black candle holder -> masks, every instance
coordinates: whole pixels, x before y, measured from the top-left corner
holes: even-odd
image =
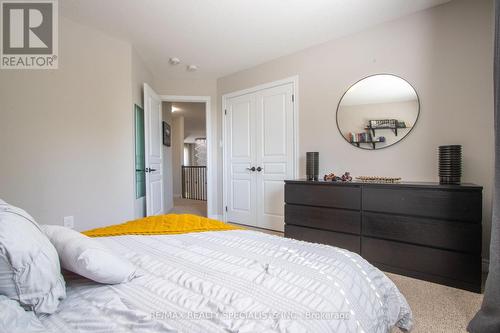
[[[462,145],[447,145],[445,146],[439,146],[439,170],[440,184],[461,184],[462,166]]]
[[[306,170],[307,180],[316,181],[318,181],[319,177],[319,152],[307,152],[306,155]]]

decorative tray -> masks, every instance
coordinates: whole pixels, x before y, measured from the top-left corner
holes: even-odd
[[[400,177],[387,177],[369,176],[360,176],[356,177],[356,179],[362,182],[369,183],[398,183],[402,180],[401,179]]]

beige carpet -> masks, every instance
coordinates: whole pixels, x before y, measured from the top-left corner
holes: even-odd
[[[202,216],[207,216],[207,202],[205,201],[194,200],[178,198],[174,198],[174,208],[169,212],[175,214],[192,214]]]
[[[412,332],[417,333],[455,333],[466,332],[466,326],[480,307],[483,295],[428,282],[389,273],[385,274],[397,285],[399,289],[406,298],[412,310],[414,318],[414,328]]]

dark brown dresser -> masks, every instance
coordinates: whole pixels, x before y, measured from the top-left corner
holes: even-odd
[[[408,183],[390,184],[350,183],[296,180],[287,180],[285,184],[285,237],[336,246],[358,253],[371,263],[382,270],[477,292],[481,292],[482,196],[482,187],[473,184],[453,185],[440,185],[436,183]]]

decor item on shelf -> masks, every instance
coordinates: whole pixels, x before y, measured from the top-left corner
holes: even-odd
[[[345,172],[341,177],[335,175],[335,173],[331,173],[324,176],[324,181],[337,181],[346,182],[350,182],[352,181],[352,177],[349,172]]]
[[[345,172],[344,175],[341,176],[341,180],[345,182],[351,182],[352,180],[352,175],[351,177],[350,172]]]
[[[461,184],[462,166],[462,145],[446,145],[444,146],[439,146],[439,175],[441,184]]]
[[[368,132],[360,133],[354,133],[350,132],[347,136],[350,143],[359,147],[361,143],[364,143],[371,144],[373,149],[376,149],[376,143],[381,143],[386,142],[386,138],[384,136],[374,137],[369,133]]]
[[[171,145],[171,128],[169,124],[164,121],[162,122],[163,136],[163,145],[170,147]]]
[[[306,155],[306,172],[307,180],[312,180],[317,181],[319,176],[319,152],[307,152]]]
[[[345,140],[358,148],[375,150],[388,147],[400,141],[409,134],[414,125],[417,122],[420,110],[420,101],[415,89],[405,80],[397,76],[388,74],[379,74],[369,76],[357,82],[346,91],[338,104],[336,117],[338,129]]]
[[[396,128],[397,126],[398,121],[395,119],[383,119],[381,120],[369,120],[369,127],[375,129],[391,128]]]
[[[334,174],[336,173],[329,173],[331,174],[324,175],[323,179],[325,180],[323,181],[336,181],[337,178],[340,178]]]
[[[356,179],[362,182],[369,183],[398,183],[402,180],[401,179],[400,177],[388,177],[370,176],[360,176],[356,177]]]
[[[404,121],[400,121],[396,119],[381,119],[377,120],[369,120],[368,126],[363,129],[367,130],[371,132],[372,136],[375,136],[376,130],[392,130],[395,136],[397,137],[398,135],[398,129],[404,129],[409,128]]]

